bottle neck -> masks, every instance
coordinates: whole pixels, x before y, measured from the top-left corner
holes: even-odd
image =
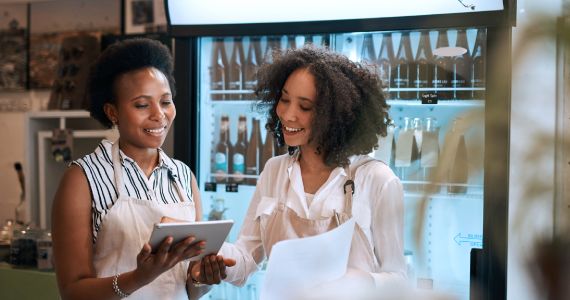
[[[239,124],[238,127],[238,143],[245,143],[247,139],[247,131],[246,126],[244,121],[243,124]]]
[[[229,138],[229,125],[227,121],[222,121],[220,128],[220,141],[223,142],[227,143]]]

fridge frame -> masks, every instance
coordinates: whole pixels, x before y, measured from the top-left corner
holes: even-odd
[[[175,66],[174,75],[177,85],[177,99],[189,99],[189,101],[176,101],[177,109],[177,117],[174,123],[174,157],[186,163],[195,171],[199,162],[197,143],[199,134],[198,75],[198,39],[203,36],[259,35],[282,34],[331,33],[361,31],[409,30],[432,28],[465,27],[487,27],[486,91],[488,96],[485,101],[485,140],[483,212],[483,249],[472,249],[471,258],[470,299],[507,299],[507,277],[509,156],[511,88],[511,76],[512,28],[516,22],[516,0],[503,0],[504,10],[500,11],[458,14],[400,17],[376,19],[291,23],[286,23],[253,24],[195,26],[169,25],[169,34],[175,38]],[[165,11],[168,12],[168,1],[165,1]],[[170,20],[167,13],[168,25]]]

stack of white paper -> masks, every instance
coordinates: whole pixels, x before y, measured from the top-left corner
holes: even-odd
[[[268,262],[265,277],[260,296],[260,300],[269,300],[294,299],[305,291],[327,282],[340,278],[346,273],[352,238],[354,231],[355,221],[351,219],[340,226],[328,232],[315,236],[278,242],[273,247]]]

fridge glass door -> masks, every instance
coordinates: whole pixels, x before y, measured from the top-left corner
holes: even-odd
[[[433,28],[429,30],[269,36],[204,37],[199,39],[199,125],[199,154],[197,175],[201,190],[205,220],[232,219],[236,221],[227,241],[235,242],[244,219],[259,174],[268,158],[286,152],[277,147],[265,127],[265,112],[256,106],[252,90],[256,83],[255,72],[260,65],[272,62],[272,49],[297,48],[309,43],[319,47],[327,47],[367,66],[380,75],[390,107],[390,117],[393,123],[386,137],[379,137],[379,149],[372,150],[370,155],[387,163],[401,180],[405,190],[405,254],[410,284],[417,288],[438,290],[455,295],[460,299],[469,299],[470,254],[471,248],[482,248],[483,222],[483,187],[485,79],[486,28]],[[215,287],[209,294],[215,299],[257,299],[263,278],[264,266],[263,262],[258,270],[241,289],[225,283]]]

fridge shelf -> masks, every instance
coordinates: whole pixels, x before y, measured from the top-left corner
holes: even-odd
[[[235,178],[255,179],[257,180],[259,177],[259,175],[252,175],[240,174],[242,175],[226,174],[223,175],[219,174],[209,174],[209,176],[208,177],[213,180],[216,178],[230,179]]]
[[[485,101],[481,100],[439,100],[437,104],[423,104],[421,100],[414,99],[404,100],[392,100],[388,99],[387,102],[390,106],[427,106],[425,105],[432,106],[442,106],[465,107],[485,107]]]
[[[463,199],[482,200],[483,198],[483,194],[473,193],[469,192],[464,194],[451,194],[444,192],[426,195],[425,193],[421,192],[417,191],[419,192],[405,192],[404,198],[413,198],[420,199],[418,198],[435,199],[447,199],[451,200],[456,199]]]
[[[211,90],[210,93],[211,94],[215,95],[220,94],[248,94],[253,93],[253,90]]]
[[[253,100],[211,100],[209,101],[211,105],[219,104],[228,105],[240,105],[238,106],[250,105],[248,106],[254,105],[258,102],[257,101],[252,99]]]
[[[387,103],[392,106],[430,106],[434,106],[472,107],[485,107],[485,100],[439,100],[437,104],[422,104],[421,100],[416,99],[398,100],[394,100],[388,99]],[[229,105],[237,105],[239,106],[254,105],[258,102],[253,99],[249,100],[209,100],[210,105],[218,104]]]
[[[439,198],[448,198],[452,199],[457,198],[467,198],[482,199],[483,195],[483,185],[467,184],[439,183],[434,183],[435,187],[434,191],[428,191],[430,182],[424,181],[401,181],[404,187],[404,190],[407,197],[418,197]],[[465,188],[464,192],[455,192],[457,193],[448,192],[448,188]]]
[[[399,91],[418,91],[423,92],[421,91],[427,92],[450,91],[484,91],[487,89],[483,87],[470,87],[456,88],[450,87],[442,88],[444,87],[436,88],[432,87],[422,88],[415,88],[386,88],[383,90],[392,92]],[[253,90],[239,90],[233,89],[231,90],[210,90],[210,94],[214,95],[225,94],[250,94],[254,92]]]

